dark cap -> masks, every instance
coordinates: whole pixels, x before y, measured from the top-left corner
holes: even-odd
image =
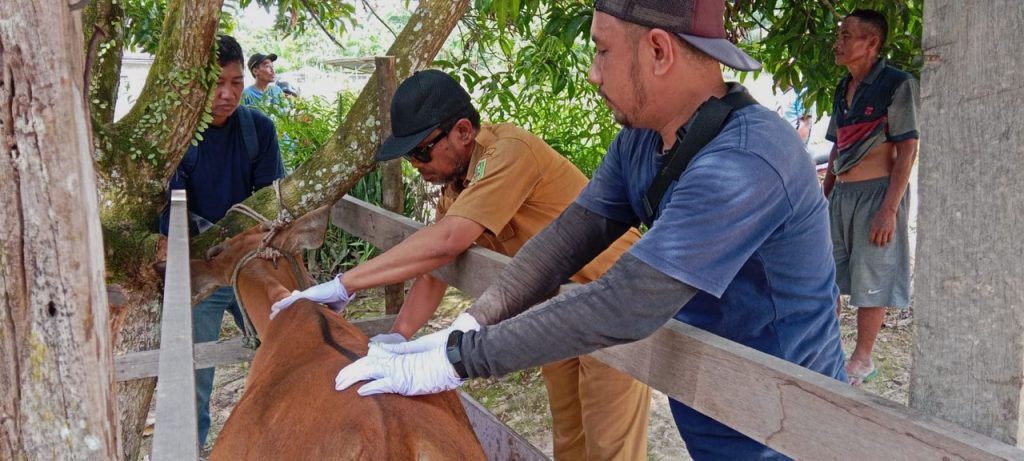
[[[262,64],[264,60],[268,59],[273,62],[278,58],[276,54],[271,53],[266,55],[259,53],[251,55],[248,61],[247,67],[250,71],[254,68]]]
[[[736,70],[749,71],[761,69],[761,64],[731,43],[725,36],[724,19],[724,0],[597,0],[595,6],[596,10],[610,15],[627,22],[675,33],[687,42],[720,62]]]
[[[391,160],[407,154],[434,130],[447,122],[454,122],[456,117],[463,115],[472,107],[470,96],[453,77],[444,72],[436,70],[426,70],[417,72],[399,85],[393,97],[390,110],[392,133],[384,142],[375,157],[377,161]]]

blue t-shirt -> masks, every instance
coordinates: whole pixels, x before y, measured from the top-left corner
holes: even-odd
[[[267,103],[275,105],[280,105],[283,101],[283,90],[276,85],[270,84],[265,91],[261,91],[253,85],[246,87],[243,91],[243,104],[250,106],[256,105],[261,103]],[[263,101],[265,97],[267,100]]]
[[[826,200],[820,190],[814,168],[794,130],[775,113],[757,104],[735,111],[727,120],[720,134],[696,155],[679,181],[672,184],[659,207],[658,217],[648,232],[629,250],[634,256],[662,272],[700,290],[679,312],[675,318],[720,336],[840,380],[846,379],[834,302],[837,296]],[[661,166],[662,141],[657,131],[625,128],[619,133],[588,186],[576,200],[579,204],[610,219],[635,225],[645,216],[642,199]],[[681,432],[706,434],[727,427],[694,412],[694,417],[679,426]],[[743,460],[750,452],[725,450]],[[687,443],[713,443],[705,437]]]
[[[285,176],[274,125],[269,118],[256,110],[240,107],[221,127],[210,126],[202,133],[203,139],[194,150],[190,148],[180,163],[170,181],[169,189],[186,189],[189,212],[213,223],[218,222],[232,205],[242,202],[256,191]],[[246,147],[239,114],[240,109],[251,112],[258,142],[256,158],[251,159]],[[161,215],[160,232],[166,235],[168,230],[168,212]]]

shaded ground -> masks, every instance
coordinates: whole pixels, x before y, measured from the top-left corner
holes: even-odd
[[[538,368],[513,373],[500,379],[475,380],[467,384],[465,390],[484,405],[499,419],[519,433],[549,456],[552,450],[550,436],[551,419],[547,406],[545,388]],[[905,405],[908,399],[912,313],[908,311],[890,311],[876,343],[875,356],[876,365],[879,369],[879,378],[863,386],[864,390]],[[649,438],[649,460],[690,460],[676,430],[664,395],[654,390],[652,398]],[[218,367],[211,403],[212,423],[208,447],[212,444],[235,404],[243,394],[248,363]],[[471,299],[454,290],[450,290],[436,316],[427,326],[430,331],[444,327],[460,312],[469,307]],[[353,303],[347,311],[351,318],[374,317],[383,311],[383,301],[379,293],[372,292]],[[845,309],[840,316],[844,349],[848,354],[852,351],[855,337],[856,310]],[[223,336],[233,336],[239,334],[229,319],[224,323]]]

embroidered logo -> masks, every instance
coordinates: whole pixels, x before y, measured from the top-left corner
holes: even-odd
[[[477,163],[474,175],[470,182],[471,184],[476,182],[484,177],[485,171],[486,159],[482,159]]]
[[[865,117],[866,116],[868,116],[872,115],[873,111],[873,107],[871,106],[867,106],[864,112]]]

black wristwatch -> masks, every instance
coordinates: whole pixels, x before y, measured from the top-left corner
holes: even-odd
[[[459,330],[453,330],[449,335],[446,345],[446,354],[448,360],[454,368],[458,376],[462,379],[467,379],[468,375],[463,362],[461,349],[464,332]]]

